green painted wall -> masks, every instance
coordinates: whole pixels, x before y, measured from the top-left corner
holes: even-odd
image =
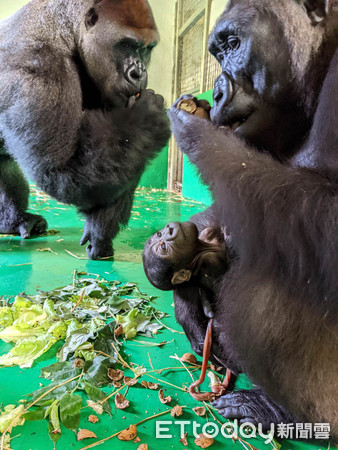
[[[140,181],[139,187],[144,187],[160,189],[167,189],[167,182],[168,160],[168,144],[161,152],[150,164],[144,173]]]
[[[212,202],[212,197],[210,192],[207,186],[202,182],[194,165],[191,164],[186,156],[184,156],[183,171],[182,193],[184,197],[186,197],[203,203],[209,206]],[[199,99],[203,99],[207,100],[212,105],[212,97],[213,89],[197,96]]]

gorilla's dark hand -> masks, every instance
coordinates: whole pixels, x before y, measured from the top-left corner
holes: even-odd
[[[148,89],[141,92],[139,98],[134,96],[130,98],[127,105],[127,109],[125,113],[129,116],[129,121],[127,118],[127,122],[131,122],[131,132],[133,131],[132,124],[134,122],[142,128],[143,133],[148,136],[149,146],[159,149],[165,146],[170,136],[170,125],[168,117],[164,107],[164,99],[161,95],[157,94],[151,89]]]
[[[182,109],[178,109],[177,107],[180,101],[184,99],[193,99],[193,95],[182,95],[173,105],[170,110],[170,116],[173,132],[178,145],[181,150],[190,157],[189,158],[193,163],[200,146],[203,136],[207,136],[212,135],[213,131],[212,128],[214,127],[211,122],[203,118],[190,114]]]
[[[213,402],[213,406],[217,408],[219,413],[226,419],[237,419],[241,423],[249,422],[256,426],[262,423],[262,428],[269,431],[271,423],[275,424],[282,423],[293,423],[294,419],[285,409],[277,404],[261,389],[257,389],[255,390],[241,390],[224,395]]]
[[[83,234],[79,244],[84,245],[88,242],[90,242],[86,249],[87,254],[90,259],[95,260],[102,258],[112,257],[114,253],[112,243],[111,237],[101,237],[96,228],[96,224],[91,221],[87,220],[86,221]]]

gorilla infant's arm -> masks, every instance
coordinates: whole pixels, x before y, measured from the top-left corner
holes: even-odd
[[[129,5],[121,2],[84,0],[71,2],[65,0],[33,1],[0,25],[0,124],[6,150],[41,188],[60,201],[73,204],[87,216],[82,245],[89,240],[88,255],[93,258],[113,255],[111,241],[118,231],[120,224],[126,224],[129,218],[134,190],[147,162],[168,142],[169,130],[162,97],[144,89],[147,81],[146,66],[149,62],[151,50],[158,37],[148,4],[142,0]],[[141,96],[135,102],[135,95],[142,91]]]

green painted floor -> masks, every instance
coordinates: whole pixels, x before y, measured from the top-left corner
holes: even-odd
[[[161,191],[137,190],[132,216],[127,229],[121,233],[115,241],[115,260],[95,262],[87,259],[84,248],[79,245],[84,220],[76,213],[75,209],[56,202],[32,187],[31,212],[40,212],[48,221],[50,230],[57,230],[57,234],[25,241],[18,237],[0,236],[0,295],[11,296],[24,291],[28,294],[35,294],[37,289],[48,290],[69,284],[72,280],[74,270],[97,274],[109,280],[118,279],[122,282],[133,281],[138,282],[141,289],[150,294],[158,296],[154,306],[170,315],[164,322],[173,329],[183,331],[174,319],[172,293],[163,293],[152,287],[146,279],[142,269],[141,254],[145,240],[169,221],[186,220],[192,215],[204,209],[204,205]],[[83,411],[80,428],[92,429],[100,440],[147,417],[165,410],[166,406],[159,402],[157,391],[150,391],[136,386],[129,389],[127,397],[131,405],[128,410],[113,410],[112,417],[100,416],[100,421],[94,425],[88,422],[87,418],[90,412]],[[134,342],[127,342],[124,348],[132,361],[149,367],[148,352],[156,369],[181,365],[169,357],[174,354],[181,355],[192,350],[184,335],[166,329],[160,331],[152,342],[173,341],[162,348],[140,345]],[[53,349],[40,358],[31,369],[0,368],[0,404],[15,404],[27,394],[39,388],[39,375],[41,368],[55,361]],[[53,443],[49,440],[46,421],[36,422],[26,422],[24,426],[13,429],[11,446],[12,450],[53,450]],[[171,449],[198,448],[194,443],[191,426],[187,426],[189,446],[185,448],[179,441],[179,426],[170,426],[171,439],[155,439],[155,420],[151,420],[138,427],[138,435],[143,443],[147,443],[150,449]],[[186,408],[179,420],[196,421],[203,425],[206,419],[196,417],[191,408],[198,405],[188,394],[164,383],[165,394],[173,397],[171,407],[178,403]],[[222,448],[251,448],[268,449],[273,448],[271,444],[265,445],[262,440],[254,439],[247,440],[251,445],[224,439],[221,435],[211,448],[216,450]],[[92,443],[95,439],[78,442],[72,432],[63,428],[62,437],[57,444],[57,449],[80,449]],[[189,374],[184,370],[164,372],[157,377],[179,387],[191,384]],[[115,438],[98,447],[104,449],[136,449],[140,444],[119,441]],[[285,441],[281,449],[317,449],[326,447],[313,446]],[[0,354],[7,352],[11,346],[0,342]],[[245,386],[248,380],[242,375],[236,386]],[[159,419],[171,420],[170,414]],[[103,389],[108,394],[110,389]]]

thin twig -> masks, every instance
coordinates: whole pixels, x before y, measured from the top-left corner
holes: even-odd
[[[153,371],[154,370],[155,371],[152,361],[151,357],[150,356],[149,352],[147,352],[148,356],[148,358],[150,365]]]
[[[117,357],[119,361],[123,366],[128,368],[135,373],[134,369],[123,359],[118,350],[112,341],[111,344],[117,355]]]
[[[79,305],[82,301],[84,297],[85,290],[84,289],[81,293],[79,298],[77,302],[71,311],[72,314]]]
[[[165,328],[171,331],[171,332],[184,335],[186,333],[178,331],[171,328],[167,326],[156,317],[156,315],[154,315],[155,320],[159,323]]]
[[[88,260],[89,258],[84,257],[80,257],[76,255],[65,249],[66,254],[67,253],[71,256],[79,260]]]
[[[162,380],[153,376],[148,374],[148,373],[143,374],[146,375],[151,378],[152,378],[161,383],[163,383],[171,386],[184,392],[187,392],[187,390],[185,389],[168,382],[164,380]]]
[[[110,436],[87,446],[80,449],[81,450],[86,450],[102,444],[103,443],[115,437],[125,430],[120,430],[122,431],[117,432]],[[135,424],[136,427],[145,422],[157,417],[170,413],[171,409],[169,409],[167,410],[162,412],[146,418]]]

